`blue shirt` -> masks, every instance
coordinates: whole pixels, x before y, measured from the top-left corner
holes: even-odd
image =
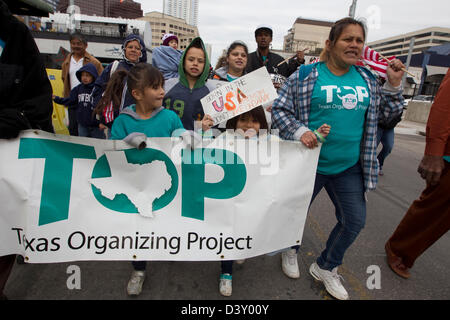
[[[321,174],[336,174],[342,172],[356,164],[360,155],[360,145],[363,134],[366,114],[370,99],[369,94],[369,90],[364,79],[353,66],[350,69],[346,74],[339,76],[334,75],[325,64],[318,64],[317,69],[319,76],[314,87],[311,102],[311,110],[308,127],[312,130],[318,129],[322,124],[326,123],[331,126],[330,133],[323,144],[319,158],[318,171]]]

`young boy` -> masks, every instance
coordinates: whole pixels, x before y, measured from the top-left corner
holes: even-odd
[[[202,130],[208,130],[212,124],[212,120],[209,116],[205,116],[200,100],[214,90],[220,81],[216,80],[208,80],[210,68],[210,64],[203,41],[197,36],[189,45],[184,52],[178,67],[179,77],[166,80],[164,88],[166,93],[163,106],[168,109],[175,111],[180,118],[183,125],[186,130],[200,129],[194,127],[195,121],[202,121]]]
[[[173,34],[168,33],[162,37],[163,42],[162,46],[153,49],[152,60],[152,65],[160,70],[166,80],[172,78],[178,77],[178,66],[183,52],[180,50],[178,50],[178,38]]]
[[[66,105],[70,109],[75,109],[76,111],[78,126],[78,136],[91,137],[101,139],[106,139],[103,131],[99,126],[100,122],[93,115],[93,109],[94,109],[92,93],[95,81],[98,76],[97,69],[92,63],[88,63],[76,72],[76,76],[81,83],[72,89],[68,98],[64,98],[53,96],[54,101],[59,104]]]

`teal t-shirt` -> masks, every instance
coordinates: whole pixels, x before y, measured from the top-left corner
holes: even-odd
[[[445,156],[443,157],[445,161],[450,162],[450,156]]]
[[[325,123],[329,124],[331,127],[330,133],[323,144],[319,158],[318,168],[317,171],[321,174],[330,175],[342,172],[356,164],[359,158],[360,152],[360,143],[363,135],[366,112],[370,102],[369,91],[366,82],[353,65],[346,74],[339,76],[334,75],[328,68],[325,63],[318,63],[317,70],[319,75],[313,90],[309,120],[309,129],[315,130]]]
[[[174,131],[178,129],[184,130],[183,126],[180,119],[176,113],[170,110],[163,109],[154,116],[148,119],[136,119],[129,115],[122,113],[115,119],[111,130],[111,140],[122,140],[130,134],[136,132],[143,133],[148,137],[171,137]],[[135,112],[135,105],[131,105],[130,108]]]
[[[240,77],[235,77],[231,75],[228,73],[227,74],[227,79],[230,83],[231,82],[239,78]]]
[[[0,57],[2,54],[3,50],[5,46],[5,42],[1,39],[0,40]]]

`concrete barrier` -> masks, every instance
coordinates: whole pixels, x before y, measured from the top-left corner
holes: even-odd
[[[428,118],[429,114],[432,103],[430,102],[420,101],[416,101],[412,100],[414,101],[409,101],[406,112],[405,111],[404,119],[407,120],[416,122],[425,123],[426,125]]]

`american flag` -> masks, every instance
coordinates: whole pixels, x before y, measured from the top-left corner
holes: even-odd
[[[105,123],[109,123],[113,121],[114,121],[114,113],[113,104],[112,102],[106,106],[103,111],[103,115],[105,122]]]
[[[370,67],[373,71],[381,77],[385,79],[387,78],[386,69],[387,71],[388,62],[376,51],[367,46],[364,46],[361,58],[360,60],[362,63],[357,65],[366,65]],[[388,60],[392,60],[395,59],[395,55],[387,58]]]

